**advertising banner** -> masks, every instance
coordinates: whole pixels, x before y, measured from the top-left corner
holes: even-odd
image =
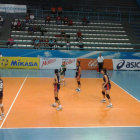
[[[97,70],[98,64],[97,59],[83,59],[79,58],[78,60],[82,63],[79,64],[81,64],[81,68],[84,70]],[[105,59],[104,62],[103,67],[109,70],[112,70],[113,68],[112,59]]]
[[[0,12],[11,13],[26,13],[27,11],[27,6],[25,5],[21,5],[7,4],[0,4]]]
[[[59,69],[62,64],[63,61],[65,61],[67,69],[76,69],[76,59],[74,58],[40,58],[40,69]]]
[[[137,59],[113,59],[113,69],[116,70],[140,70],[140,58],[139,60]]]
[[[19,69],[17,68],[24,69],[39,69],[39,58],[35,58],[23,57],[1,57],[0,60],[0,68],[12,68]]]

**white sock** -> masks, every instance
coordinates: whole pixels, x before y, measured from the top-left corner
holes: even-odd
[[[59,108],[62,108],[62,105],[59,105]]]

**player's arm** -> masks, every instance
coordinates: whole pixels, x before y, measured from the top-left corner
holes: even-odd
[[[57,84],[58,82],[56,75],[55,75],[53,84]]]

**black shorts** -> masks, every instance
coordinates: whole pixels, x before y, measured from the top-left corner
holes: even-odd
[[[3,91],[0,91],[0,99],[4,98],[3,97]]]
[[[76,72],[75,78],[79,77],[78,76],[78,73]],[[81,79],[81,75],[80,73],[80,77]]]
[[[54,91],[58,92],[60,89],[60,84],[55,84],[54,87]]]
[[[64,71],[60,73],[60,75],[64,75],[65,77],[65,71]]]
[[[110,90],[111,88],[111,84],[109,83],[104,87],[106,90]]]

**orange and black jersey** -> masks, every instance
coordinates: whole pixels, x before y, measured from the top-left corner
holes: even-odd
[[[104,88],[107,90],[109,90],[111,87],[111,85],[109,77],[107,74],[104,74],[103,79],[104,83],[106,83],[106,79],[105,76],[107,76],[108,81]]]
[[[76,76],[74,77],[80,76],[81,78],[81,73],[80,66],[77,66],[76,69]]]

